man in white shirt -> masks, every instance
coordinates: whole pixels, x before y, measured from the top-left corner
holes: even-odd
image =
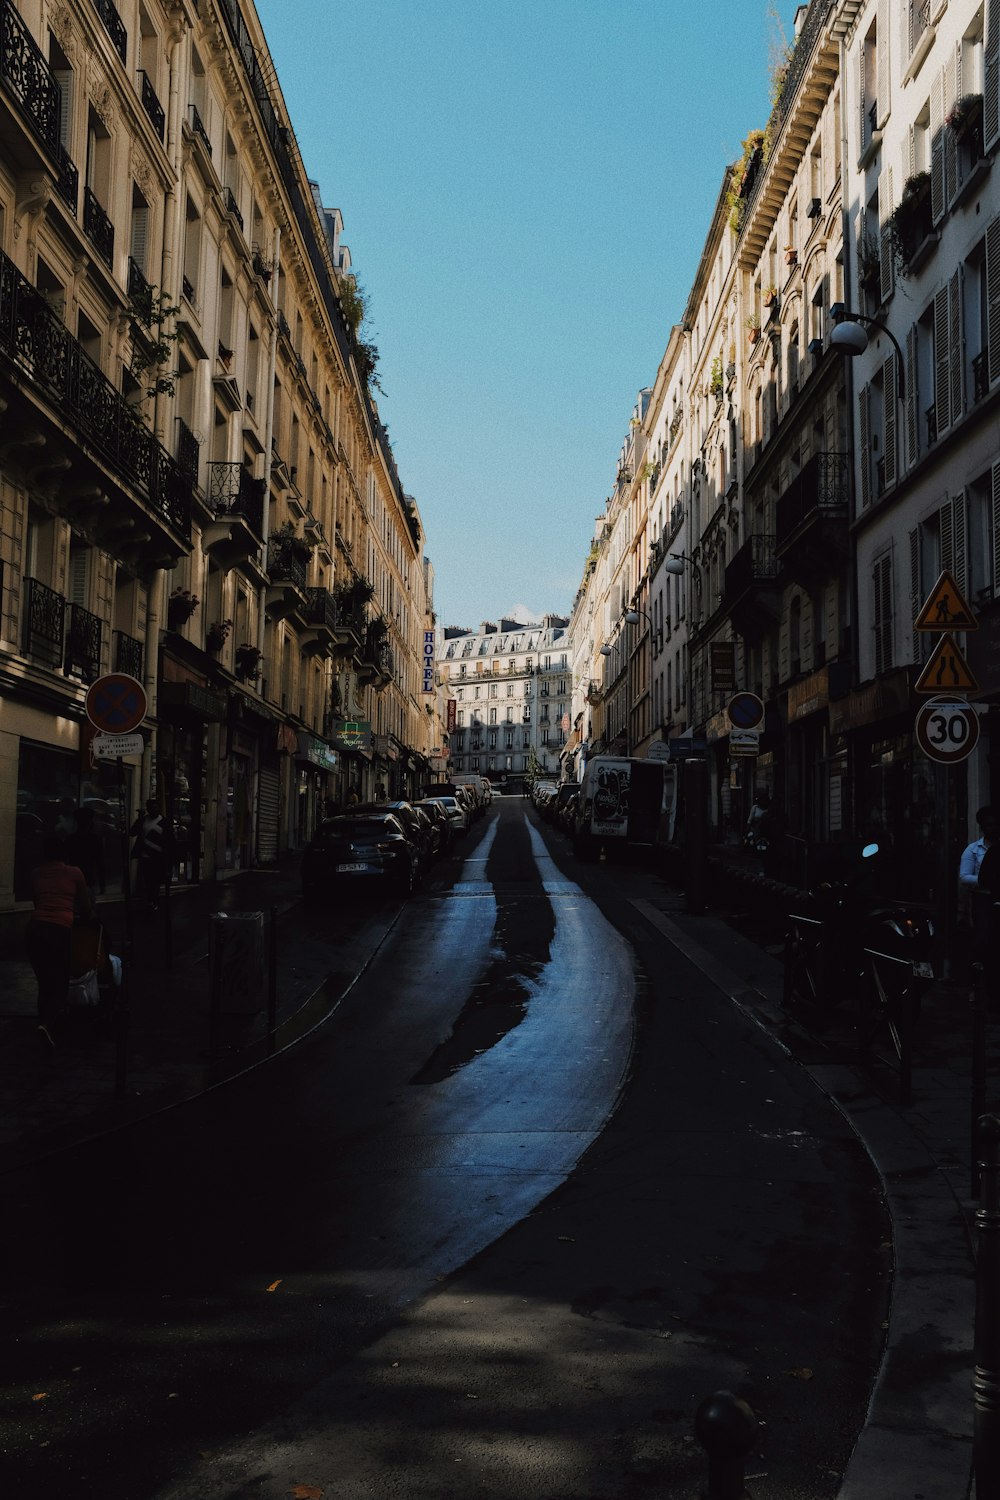
[[[996,830],[995,820],[991,806],[978,809],[976,820],[981,832],[979,838],[969,843],[963,852],[960,863],[959,880],[962,895],[967,897],[969,890],[978,888],[979,873],[985,854],[991,843]]]

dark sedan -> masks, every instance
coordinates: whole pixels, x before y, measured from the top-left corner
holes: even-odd
[[[409,896],[418,880],[421,855],[396,817],[388,814],[367,813],[337,816],[322,823],[303,853],[302,868],[303,893],[307,896],[316,896],[338,887],[363,886],[376,879]]]

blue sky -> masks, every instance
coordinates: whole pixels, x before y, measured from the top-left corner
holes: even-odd
[[[378,398],[405,489],[418,500],[435,572],[438,623],[471,625],[506,614],[526,620],[571,610],[596,517],[603,509],[637,391],[652,382],[672,325],[681,317],[727,162],[737,158],[746,132],[767,122],[768,68],[778,22],[790,39],[796,6],[784,0],[524,0],[368,0],[363,6],[331,6],[328,0],[256,0],[309,176],[319,182],[324,205],[341,209],[354,270],[367,295],[385,395]]]

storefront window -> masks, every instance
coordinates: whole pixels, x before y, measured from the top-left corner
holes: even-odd
[[[22,739],[19,751],[14,863],[14,899],[30,900],[30,872],[41,860],[43,836],[53,831],[71,836],[76,830],[78,808],[91,809],[103,857],[105,891],[111,895],[122,892],[123,841],[122,834],[131,800],[133,766],[124,766],[125,812],[121,805],[117,763],[101,762],[80,777],[80,753],[65,751]]]

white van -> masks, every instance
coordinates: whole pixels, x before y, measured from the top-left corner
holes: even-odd
[[[602,848],[651,847],[662,837],[664,814],[673,810],[665,807],[668,779],[671,805],[674,793],[673,779],[667,776],[668,765],[662,760],[599,755],[587,761],[581,783],[574,835],[574,851],[580,859],[596,859]]]

